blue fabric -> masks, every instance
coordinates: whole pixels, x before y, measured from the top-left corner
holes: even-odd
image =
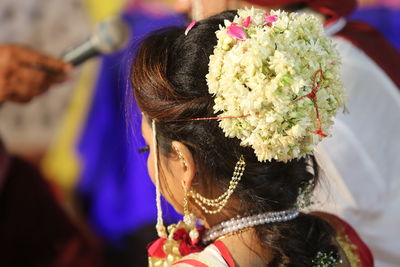
[[[382,7],[370,7],[366,8],[360,8],[350,16],[351,19],[358,20],[365,22],[376,27],[379,31],[383,33],[388,40],[400,51],[400,9],[394,9]]]
[[[173,16],[158,18],[153,18],[140,13],[124,14],[124,19],[131,25],[132,35],[132,45],[124,51],[103,58],[91,105],[85,125],[78,144],[78,152],[83,167],[79,181],[78,192],[83,201],[92,226],[101,236],[110,241],[117,242],[125,235],[145,224],[154,222],[156,217],[155,198],[154,187],[147,173],[145,155],[138,155],[137,150],[144,145],[140,130],[140,117],[134,103],[127,109],[133,114],[128,114],[128,119],[133,121],[126,122],[125,105],[127,98],[132,97],[128,84],[130,63],[134,48],[148,32],[165,26],[184,25],[184,18],[180,16]],[[172,218],[176,216],[170,207]]]

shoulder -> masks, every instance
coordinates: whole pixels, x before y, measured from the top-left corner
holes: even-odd
[[[202,252],[193,253],[184,257],[178,261],[171,266],[178,267],[229,267],[217,246],[215,244],[211,244],[205,248]]]

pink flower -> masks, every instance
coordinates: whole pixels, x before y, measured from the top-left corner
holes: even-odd
[[[185,31],[185,35],[187,35],[190,30],[195,26],[196,22],[196,21],[193,20],[187,27]]]
[[[249,16],[242,22],[242,26],[247,27],[245,28],[249,27],[249,26],[251,22],[251,17]]]
[[[270,23],[275,22],[279,19],[278,18],[277,15],[270,15],[270,13],[266,13],[265,21],[268,22],[272,22]]]
[[[270,13],[266,13],[265,16],[265,18],[264,18],[266,22],[267,23],[263,26],[266,26],[271,27],[273,22],[276,22],[278,19],[277,15],[270,15]]]
[[[248,37],[247,36],[244,30],[239,25],[238,27],[236,23],[232,23],[227,29],[228,29],[227,33],[233,37],[239,40],[244,40]]]

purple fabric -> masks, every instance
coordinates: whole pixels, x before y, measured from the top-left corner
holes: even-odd
[[[124,15],[125,20],[131,25],[132,33],[132,45],[124,51],[113,55],[104,57],[102,63],[88,117],[78,144],[78,151],[83,168],[79,181],[78,192],[90,221],[99,234],[110,241],[118,241],[127,234],[148,223],[154,222],[156,216],[154,187],[147,173],[146,164],[146,155],[139,155],[137,149],[144,146],[140,130],[140,117],[134,102],[125,101],[133,98],[128,86],[128,76],[131,58],[134,53],[134,48],[148,32],[165,26],[184,25],[184,18],[180,16],[174,16],[159,18],[152,18],[140,13]],[[170,207],[172,217],[177,217]],[[125,113],[126,103],[130,106]]]

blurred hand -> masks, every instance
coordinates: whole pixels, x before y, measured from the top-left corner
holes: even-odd
[[[231,9],[236,9],[243,5],[246,2],[235,0],[237,1],[218,0],[173,0],[174,6],[174,10],[178,13],[184,13],[188,16],[189,20],[195,19],[192,13],[192,8],[196,1],[197,3],[200,14],[197,14],[202,18],[207,18],[213,15],[215,15],[223,11]],[[199,19],[201,18],[196,18]]]
[[[174,10],[178,13],[185,13],[189,15],[189,12],[190,14],[192,4],[190,0],[178,0],[174,1],[174,6],[173,4]]]
[[[62,82],[67,79],[68,74],[72,71],[72,66],[58,59],[52,58],[28,48],[16,45],[0,45],[0,103],[7,101],[22,102],[28,102],[34,97],[45,91],[53,84]]]

